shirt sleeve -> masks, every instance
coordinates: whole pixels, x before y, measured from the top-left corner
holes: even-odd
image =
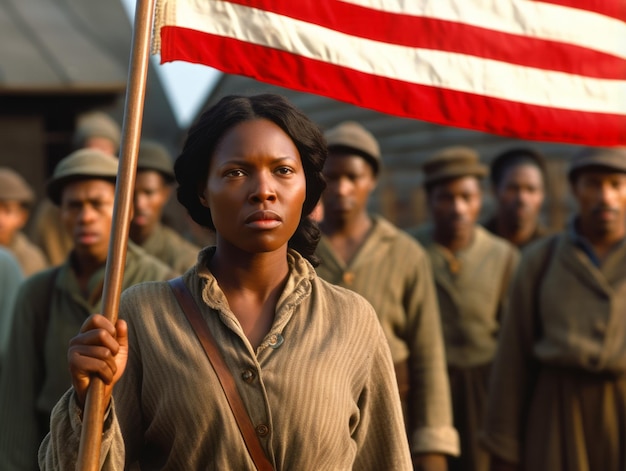
[[[437,297],[430,263],[425,253],[421,253],[414,266],[414,272],[407,288],[405,307],[408,319],[407,328],[407,340],[410,352],[409,360],[410,386],[408,398],[409,436],[412,453],[440,453],[456,456],[460,453],[458,433],[453,426],[450,392]]]
[[[51,414],[51,424],[50,431],[46,436],[40,446],[38,456],[39,466],[42,471],[75,471],[78,458],[82,428],[81,410],[77,404],[73,389],[69,389],[62,397],[56,405]],[[105,413],[102,438],[99,469],[106,471],[111,471],[124,469],[124,446],[123,441],[114,410],[113,398]]]
[[[391,355],[387,341],[372,309],[373,324],[376,332],[371,341],[371,348],[372,352],[371,365],[364,388],[359,399],[360,420],[353,437],[357,445],[357,450],[353,470],[413,470],[412,466],[397,385]]]

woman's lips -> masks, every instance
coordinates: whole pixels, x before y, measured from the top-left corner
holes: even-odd
[[[264,210],[260,210],[252,213],[245,219],[245,225],[252,228],[265,229],[272,229],[282,224],[282,218],[276,213],[272,211]]]

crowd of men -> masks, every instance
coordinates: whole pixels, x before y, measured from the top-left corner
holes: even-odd
[[[377,139],[359,123],[347,121],[325,131],[329,154],[324,169],[327,185],[316,217],[323,235],[316,251],[322,263],[315,269],[321,278],[359,293],[373,305],[388,341],[394,365],[415,469],[432,471],[579,470],[620,470],[626,431],[626,267],[626,148],[585,149],[571,156],[567,176],[577,208],[564,231],[549,233],[540,217],[547,181],[545,157],[531,148],[511,148],[495,157],[488,168],[474,150],[459,145],[441,149],[421,165],[430,221],[403,232],[381,216],[367,212],[384,161]],[[47,199],[34,208],[34,193],[24,178],[10,168],[0,168],[0,430],[0,463],[5,470],[36,470],[38,445],[47,431],[51,409],[71,384],[67,367],[67,345],[90,313],[99,312],[112,220],[120,129],[105,115],[95,112],[78,122],[74,151],[58,164],[46,186]],[[145,281],[168,279],[194,266],[200,248],[162,223],[163,211],[173,191],[173,157],[158,142],[144,141],[140,146],[130,235],[123,288]],[[497,202],[494,213],[485,221],[480,220],[487,179]],[[32,214],[30,238],[22,231]]]

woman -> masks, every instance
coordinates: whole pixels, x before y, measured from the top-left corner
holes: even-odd
[[[325,185],[321,172],[327,151],[319,129],[284,99],[270,94],[250,97],[226,97],[205,113],[191,130],[175,166],[179,199],[196,222],[216,231],[216,246],[203,249],[196,264],[183,278],[231,371],[262,447],[274,469],[412,469],[389,351],[373,310],[362,298],[318,279],[310,262],[320,233],[309,217]],[[39,449],[42,469],[73,469],[80,430],[80,416],[91,374],[97,374],[104,380],[108,399],[116,383],[105,424],[102,449],[103,469],[122,469],[138,463],[142,469],[255,469],[216,376],[167,283],[149,283],[124,292],[120,308],[120,319],[114,327],[100,315],[91,316],[71,344],[69,354],[74,386],[61,400],[53,413],[51,433]]]

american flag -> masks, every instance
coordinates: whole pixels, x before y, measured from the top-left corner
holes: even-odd
[[[390,114],[525,139],[609,146],[626,144],[626,3],[622,0],[167,0],[158,0],[155,42],[163,63],[176,60],[206,64],[228,73],[249,76],[268,83],[325,96]]]

